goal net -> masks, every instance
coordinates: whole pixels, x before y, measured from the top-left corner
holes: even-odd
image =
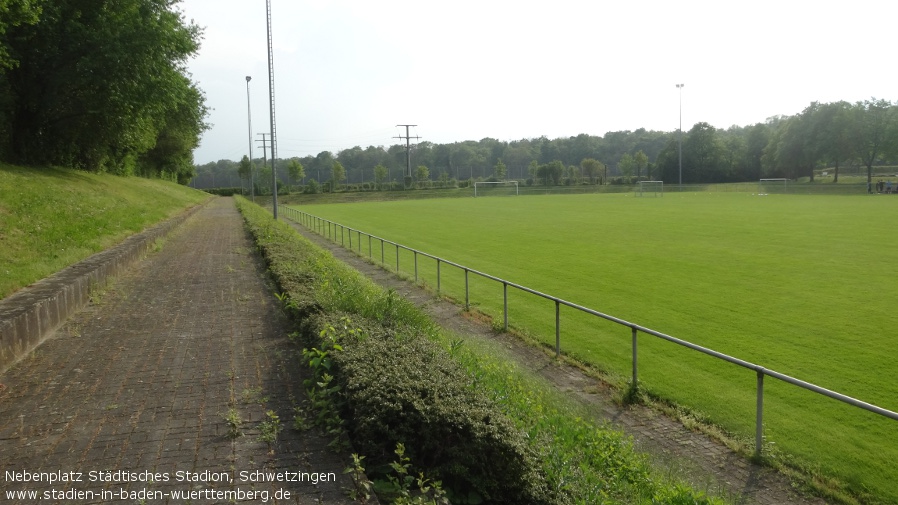
[[[474,183],[474,197],[492,195],[508,195],[519,196],[518,181],[512,180],[507,181],[479,181]]]
[[[663,181],[639,181],[638,196],[663,196]]]
[[[762,196],[773,194],[784,194],[788,192],[788,183],[789,179],[783,178],[769,178],[767,179],[760,179],[758,188],[757,195]]]

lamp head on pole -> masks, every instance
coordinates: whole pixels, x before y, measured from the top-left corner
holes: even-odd
[[[246,80],[248,84],[251,80],[251,76],[246,76]]]

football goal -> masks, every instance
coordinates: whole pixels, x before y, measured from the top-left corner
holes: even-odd
[[[663,181],[639,181],[638,196],[663,196]]]
[[[788,192],[788,183],[789,179],[783,178],[767,178],[765,179],[760,179],[758,188],[757,195],[764,196],[771,194],[783,194]]]
[[[510,180],[506,181],[482,181],[474,182],[474,197],[485,196],[488,194],[511,194],[510,189],[507,191],[497,192],[498,188],[514,186],[514,190],[513,195],[518,196],[519,194],[518,181],[514,180]]]

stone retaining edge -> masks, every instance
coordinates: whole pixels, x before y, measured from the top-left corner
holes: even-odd
[[[63,324],[68,318],[87,304],[93,292],[106,286],[113,278],[126,270],[146,255],[157,239],[165,237],[199,209],[206,205],[207,201],[184,211],[178,215],[131,236],[118,245],[95,254],[50,276],[20,290],[0,301],[0,374],[36,348]]]

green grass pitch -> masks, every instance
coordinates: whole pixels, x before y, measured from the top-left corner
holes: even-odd
[[[898,412],[898,231],[893,226],[898,199],[885,196],[755,196],[744,193],[666,193],[663,198],[634,198],[632,194],[501,197],[296,206],[302,210],[526,286]],[[865,489],[886,502],[898,502],[898,423],[767,377],[765,384],[765,435],[768,445],[814,471],[834,475],[856,491]],[[639,335],[639,378],[650,391],[699,411],[730,432],[749,439],[754,435],[756,374],[643,334]],[[561,347],[564,352],[622,376],[630,376],[630,330],[561,307]],[[510,323],[554,344],[555,307],[552,302],[509,289]],[[501,320],[502,285],[471,276],[471,302]],[[442,265],[441,291],[463,301],[464,275],[456,269]],[[434,261],[418,257],[419,278],[431,286],[436,286]],[[412,273],[414,264],[410,252],[401,254],[402,271]],[[395,249],[385,249],[387,265],[395,265]],[[381,247],[375,240],[372,255],[379,260]],[[366,238],[361,249],[368,255]]]

